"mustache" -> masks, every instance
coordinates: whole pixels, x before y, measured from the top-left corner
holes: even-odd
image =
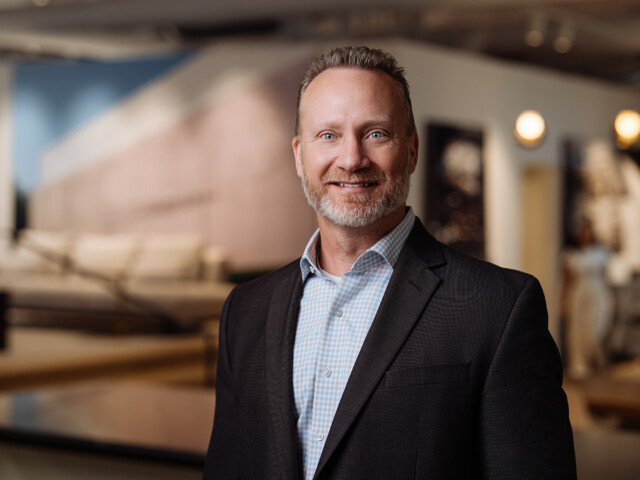
[[[349,173],[328,172],[322,176],[322,181],[324,184],[335,183],[383,183],[386,179],[386,175],[378,170],[366,170],[357,172]]]

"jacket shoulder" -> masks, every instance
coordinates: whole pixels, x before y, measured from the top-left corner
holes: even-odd
[[[518,270],[497,265],[489,261],[470,256],[445,245],[442,245],[446,256],[453,266],[463,266],[467,271],[474,272],[481,276],[486,275],[490,277],[500,277],[510,281],[524,282],[536,278],[529,274]]]
[[[436,274],[451,279],[455,278],[457,282],[466,283],[480,289],[491,289],[513,287],[519,290],[525,284],[529,282],[538,283],[532,275],[516,270],[499,266],[488,261],[476,258],[461,252],[439,241],[429,233],[420,222],[416,222],[413,232],[408,241],[413,246],[409,247],[417,252]]]

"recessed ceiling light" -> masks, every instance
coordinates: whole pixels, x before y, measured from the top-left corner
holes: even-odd
[[[557,36],[554,41],[554,50],[558,53],[564,54],[569,52],[573,47],[574,42],[576,34],[576,29],[574,23],[570,21],[564,21],[561,25]]]
[[[544,42],[546,34],[547,27],[547,23],[542,15],[538,15],[532,16],[530,26],[528,30],[525,35],[525,43],[532,47],[540,47]]]

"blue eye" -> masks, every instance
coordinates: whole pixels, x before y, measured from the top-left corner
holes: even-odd
[[[330,133],[325,133],[320,137],[326,140],[330,140],[335,139],[335,135]]]
[[[370,137],[374,139],[379,139],[383,137],[383,133],[378,131],[371,133]]]

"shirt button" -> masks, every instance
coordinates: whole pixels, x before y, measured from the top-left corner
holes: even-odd
[[[324,370],[324,373],[325,377],[330,377],[332,375],[332,371],[328,368]]]
[[[344,314],[343,313],[340,309],[336,309],[334,312],[334,313],[336,317],[340,317]]]
[[[323,433],[319,432],[317,434],[316,432],[316,437],[317,441],[321,441],[325,438],[324,437]]]
[[[315,268],[312,266],[309,267],[311,273],[315,273]]]

